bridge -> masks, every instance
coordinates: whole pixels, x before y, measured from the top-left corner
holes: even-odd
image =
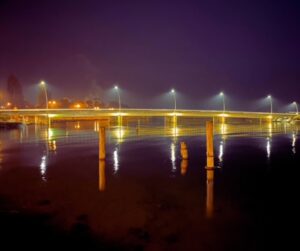
[[[51,120],[76,119],[97,119],[115,117],[175,117],[183,117],[223,118],[230,118],[253,119],[265,119],[275,121],[291,121],[300,119],[300,115],[296,113],[272,113],[260,112],[238,111],[227,111],[225,112],[217,110],[203,110],[161,109],[113,109],[108,109],[6,109],[0,110],[0,119],[7,117],[14,117],[18,116],[22,117],[49,116]]]
[[[48,117],[52,120],[89,119],[94,120],[103,118],[124,117],[169,117],[212,118],[216,119],[219,118],[225,119],[226,118],[254,119],[278,122],[282,121],[291,122],[299,119],[300,115],[296,113],[273,113],[259,112],[237,111],[227,111],[225,112],[217,110],[203,110],[161,109],[113,109],[108,109],[6,109],[0,110],[0,121],[8,118],[25,117]]]

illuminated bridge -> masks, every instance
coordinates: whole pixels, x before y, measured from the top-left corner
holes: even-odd
[[[0,110],[0,120],[16,119],[15,120],[22,118],[45,117],[49,116],[50,120],[87,120],[108,119],[118,117],[128,118],[133,117],[174,117],[205,118],[222,119],[231,118],[259,120],[265,120],[277,122],[283,121],[288,122],[299,120],[300,115],[296,113],[273,113],[259,112],[237,111],[226,111],[226,112],[215,110],[183,110],[177,109],[176,111],[173,109],[101,109],[6,109],[4,110]]]

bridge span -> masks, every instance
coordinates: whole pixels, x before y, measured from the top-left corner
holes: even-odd
[[[291,122],[299,119],[300,115],[296,113],[272,113],[260,112],[238,111],[228,111],[224,112],[219,110],[204,110],[162,109],[88,109],[4,109],[0,111],[0,120],[10,117],[20,117],[49,116],[51,120],[76,119],[96,119],[116,117],[185,117],[222,118],[230,118],[253,119],[264,119],[270,121],[282,121]]]

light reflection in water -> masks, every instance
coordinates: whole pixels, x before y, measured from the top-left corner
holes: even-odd
[[[125,134],[125,130],[123,129],[121,128],[123,127],[119,127],[113,132],[114,134],[114,135],[117,139],[118,143],[124,142],[123,141],[123,139]]]
[[[115,149],[113,153],[114,166],[113,164],[114,172],[115,175],[118,171],[119,169],[119,159],[118,152],[118,148],[115,148]]]
[[[214,170],[212,169],[206,169],[207,178],[206,181],[206,215],[209,219],[210,218],[213,216],[213,210],[214,192]]]
[[[171,134],[173,135],[171,136],[177,137],[179,133],[179,128],[175,127],[173,127],[172,130]]]
[[[172,172],[175,172],[176,170],[176,144],[173,142],[172,142],[170,147],[171,153],[170,160],[171,158],[172,168]]]
[[[297,140],[296,135],[294,132],[292,135],[292,150],[293,154],[296,154],[296,138]]]
[[[272,135],[272,128],[273,130],[272,126],[272,122],[269,122],[268,125],[268,134],[270,138]]]
[[[48,142],[49,150],[52,151],[56,152],[57,147],[56,144],[56,140],[49,140]]]
[[[283,125],[284,129],[284,133],[287,133],[287,124],[285,120]]]
[[[271,153],[271,140],[268,136],[267,141],[266,149],[267,153],[267,157],[269,160]]]
[[[182,159],[181,164],[181,175],[184,176],[186,175],[188,167],[188,160],[186,159]]]
[[[220,141],[219,150],[219,157],[218,155],[220,166],[222,164],[223,160],[224,149],[224,145],[223,141]]]
[[[48,130],[46,132],[46,138],[49,140],[51,140],[53,136],[53,129],[52,128],[48,128]]]
[[[75,126],[73,127],[76,129],[80,129],[81,125],[80,127],[80,122],[76,122]]]
[[[54,130],[52,128],[48,128],[47,132],[46,130],[46,135],[47,145],[48,143],[47,148],[47,152],[48,150],[56,152],[57,148],[56,141],[57,140],[53,139],[54,135]]]
[[[223,123],[221,125],[221,134],[227,134],[228,127],[227,124]]]
[[[47,156],[45,155],[43,155],[41,159],[40,167],[40,171],[41,175],[43,181],[47,181],[46,178],[47,162]]]
[[[99,160],[99,191],[105,191],[106,187],[106,183],[105,168],[105,161],[103,160]]]

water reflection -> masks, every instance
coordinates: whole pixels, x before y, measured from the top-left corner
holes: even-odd
[[[272,128],[273,125],[272,122],[269,122],[267,126],[268,130],[268,136],[271,137],[272,137],[273,126]]]
[[[267,157],[269,160],[271,153],[271,140],[268,136],[267,138],[266,150],[267,152]]]
[[[122,143],[123,141],[123,139],[125,135],[125,131],[122,127],[118,127],[117,129],[113,131],[113,134],[116,138],[118,143]]]
[[[118,147],[116,147],[113,153],[113,162],[114,162],[113,166],[114,170],[114,174],[116,174],[118,172],[119,168],[119,155],[118,151],[119,151]]]
[[[99,191],[105,191],[106,187],[106,183],[105,168],[105,161],[103,160],[99,160]]]
[[[213,216],[213,212],[214,204],[213,205],[214,199],[214,170],[213,168],[209,169],[210,168],[206,169],[207,178],[206,179],[206,215],[209,219],[210,218]]]
[[[292,150],[293,154],[296,154],[296,138],[297,140],[296,135],[294,132],[292,135]]]
[[[221,128],[221,133],[222,135],[227,134],[228,129],[228,125],[224,123],[222,123],[221,126],[220,130]]]
[[[47,146],[46,144],[47,154],[49,150],[50,151],[56,152],[57,148],[56,141],[54,138],[54,132],[53,128],[48,128],[46,131],[46,138]]]
[[[56,144],[56,140],[49,140],[48,142],[49,150],[55,152],[56,152],[57,147]]]
[[[173,137],[177,137],[179,133],[179,128],[175,127],[173,127],[171,133]]]
[[[81,125],[80,127],[80,122],[76,122],[76,124],[74,126],[75,129],[80,129]]]
[[[222,141],[220,141],[219,148],[219,153],[218,157],[219,161],[219,165],[221,166],[223,162],[224,147],[224,142]]]
[[[43,181],[47,181],[46,177],[47,163],[47,155],[43,155],[41,159],[40,168],[41,177]]]
[[[176,171],[176,143],[175,141],[171,143],[170,148],[170,158],[172,165],[172,173],[175,173]]]
[[[188,167],[188,160],[186,159],[182,159],[181,164],[181,175],[184,176],[186,175]]]

